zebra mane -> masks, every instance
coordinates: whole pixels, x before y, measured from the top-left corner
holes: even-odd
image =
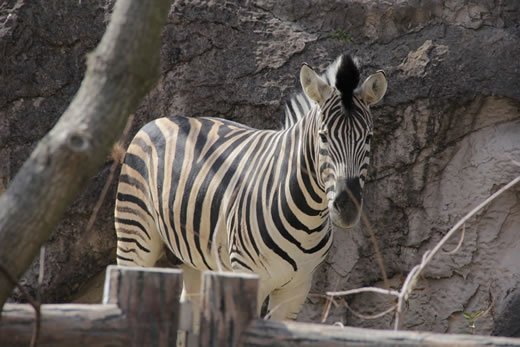
[[[350,55],[343,55],[340,62],[337,70],[336,77],[335,85],[337,89],[341,92],[342,102],[345,108],[349,109],[351,106],[353,93],[359,82],[360,78],[360,73],[358,67]]]
[[[352,101],[352,95],[360,80],[360,75],[358,66],[359,64],[357,59],[353,58],[349,55],[344,54],[338,57],[333,63],[329,65],[324,73],[319,76],[330,85],[335,86],[342,93],[342,100],[346,108],[349,108]],[[282,120],[283,128],[287,128],[296,123],[301,118],[305,116],[312,107],[314,102],[307,97],[305,93],[301,92],[294,95],[285,103],[283,119]]]

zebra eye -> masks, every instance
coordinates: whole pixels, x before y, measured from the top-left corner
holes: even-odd
[[[328,131],[326,130],[321,130],[317,132],[319,133],[318,134],[323,143],[327,143],[328,141],[327,134],[328,136]]]

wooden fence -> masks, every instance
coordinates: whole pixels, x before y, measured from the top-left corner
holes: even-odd
[[[178,330],[190,326],[191,318],[186,305],[180,305],[179,300],[182,287],[182,273],[178,270],[151,268],[135,268],[110,266],[107,271],[102,304],[46,304],[41,306],[40,330],[37,346],[176,346]],[[314,346],[318,347],[333,346],[492,346],[520,346],[520,339],[465,335],[446,335],[420,332],[386,331],[293,322],[270,321],[257,318],[256,311],[258,280],[256,276],[237,274],[208,272],[203,274],[202,307],[199,336],[188,335],[187,346]],[[0,320],[0,346],[29,346],[35,322],[34,309],[28,304],[5,304]]]

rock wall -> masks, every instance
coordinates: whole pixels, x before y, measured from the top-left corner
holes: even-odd
[[[421,1],[257,1],[174,1],[163,36],[161,81],[138,109],[132,132],[150,120],[164,115],[219,116],[262,128],[277,128],[282,111],[281,101],[299,90],[298,73],[302,61],[321,69],[345,51],[361,58],[363,77],[377,69],[385,69],[390,84],[384,101],[372,109],[375,117],[374,153],[365,194],[365,208],[380,247],[391,285],[400,288],[405,275],[460,217],[520,173],[520,133],[520,3],[512,1],[425,0]],[[108,0],[45,1],[9,0],[0,5],[0,51],[3,55],[0,71],[0,186],[2,192],[37,142],[55,123],[79,86],[84,70],[84,57],[101,37],[113,2]],[[510,335],[519,334],[515,321],[518,310],[520,274],[520,186],[504,194],[467,223],[463,247],[453,255],[443,254],[429,267],[411,297],[404,325],[410,329],[457,333],[471,330],[462,312],[485,312],[475,323],[474,333]],[[108,157],[106,167],[94,178],[81,197],[74,203],[46,246],[44,283],[41,291],[46,302],[69,301],[81,287],[115,259],[112,211],[115,189],[114,182],[91,233],[85,233],[86,224],[108,174],[111,163]],[[365,226],[347,232],[336,232],[334,249],[316,274],[312,293],[382,284],[382,277]],[[389,328],[393,321],[390,315],[374,320],[359,319],[341,304],[331,309],[327,322],[366,327]],[[349,298],[349,306],[365,314],[377,313],[392,304],[385,298],[367,294]],[[319,322],[326,302],[317,296],[311,296],[299,319]],[[36,288],[38,261],[23,278],[27,288]],[[448,250],[459,242],[456,236]]]

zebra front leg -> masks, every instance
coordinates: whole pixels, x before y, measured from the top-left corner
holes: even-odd
[[[308,278],[307,280],[299,281],[293,281],[281,288],[275,290],[271,293],[269,301],[269,308],[268,317],[272,319],[279,320],[290,319],[295,320],[310,290],[312,278]]]
[[[194,334],[198,334],[200,323],[201,299],[201,271],[195,269],[188,265],[184,264],[180,266],[183,271],[183,288],[181,296],[181,302],[189,301],[192,303],[193,321],[193,325],[192,327]]]

